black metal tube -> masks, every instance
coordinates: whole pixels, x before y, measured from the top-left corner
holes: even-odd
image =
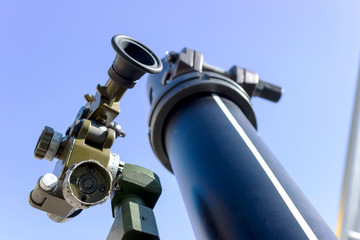
[[[165,149],[171,164],[172,169],[178,181],[195,234],[198,239],[329,239],[337,239],[330,229],[259,137],[256,131],[238,106],[228,99],[209,94],[195,96],[176,105],[168,115],[166,123],[163,127]]]

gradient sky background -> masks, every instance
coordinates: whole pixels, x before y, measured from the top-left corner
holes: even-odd
[[[42,212],[32,208],[28,203],[28,195],[41,175],[52,171],[56,162],[41,161],[33,157],[33,149],[44,126],[48,125],[63,133],[72,122],[78,110],[85,102],[83,95],[87,93],[93,94],[98,83],[103,84],[108,80],[107,71],[115,56],[110,41],[114,34],[126,34],[139,40],[152,49],[159,57],[163,57],[166,50],[180,51],[185,46],[202,52],[207,63],[226,69],[235,64],[257,72],[261,78],[286,89],[282,99],[276,104],[260,99],[253,99],[260,135],[307,196],[331,228],[335,230],[357,76],[360,48],[360,0],[330,1],[297,0],[255,1],[39,1],[0,0],[0,100],[1,104],[0,121],[0,239],[105,239],[113,222],[111,214],[110,201],[82,212],[79,216],[64,224],[54,223]],[[150,109],[145,89],[146,81],[146,76],[121,100],[121,113],[117,119],[127,134],[126,139],[117,139],[111,151],[120,154],[122,161],[143,166],[159,174],[163,188],[163,193],[154,209],[161,238],[165,240],[174,239],[195,239],[174,177],[161,165],[152,152],[147,135],[147,122]]]

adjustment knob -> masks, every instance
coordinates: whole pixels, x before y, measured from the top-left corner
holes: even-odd
[[[56,154],[59,148],[61,142],[62,136],[62,134],[57,132],[52,128],[47,126],[45,126],[40,136],[35,148],[34,152],[34,156],[39,159],[43,159],[43,158],[47,160],[52,161]]]

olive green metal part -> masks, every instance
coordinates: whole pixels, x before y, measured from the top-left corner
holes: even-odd
[[[64,179],[66,171],[73,165],[80,162],[92,159],[96,160],[106,168],[108,168],[111,153],[110,149],[115,139],[115,132],[113,129],[109,129],[105,139],[102,144],[96,144],[92,141],[88,141],[88,137],[92,135],[91,131],[92,129],[90,121],[85,119],[78,133],[77,138],[74,137],[70,137],[62,152],[62,155],[58,158],[63,161],[63,164],[60,179]]]
[[[117,215],[116,214],[115,209],[121,203],[122,199],[128,195],[138,195],[144,202],[145,206],[152,208],[154,207],[160,195],[162,190],[160,180],[156,174],[149,170],[145,168],[135,165],[129,164],[125,164],[121,175],[115,184],[119,188],[112,196],[112,202],[113,216]]]
[[[162,190],[159,178],[156,174],[149,170],[139,166],[130,164],[125,164],[122,173],[116,183],[116,188],[112,195],[112,208],[115,219],[107,239],[109,240],[122,239],[159,239],[159,236],[154,215],[152,209],[155,205],[160,195]]]
[[[91,122],[90,120],[84,119],[79,122],[80,123],[78,124],[82,126],[77,134],[77,138],[79,139],[83,139],[86,141],[85,143],[91,146],[100,149],[112,148],[111,147],[116,137],[116,135],[115,130],[100,125],[95,122]]]
[[[157,228],[154,214],[151,208],[146,207],[140,198],[136,195],[129,195],[123,198],[122,200],[113,224],[108,235],[107,240],[132,240],[136,239],[149,240],[159,240],[159,234]]]
[[[124,94],[126,92],[127,88],[122,87],[115,82],[110,78],[104,86],[98,85],[97,88],[97,93],[93,96],[85,95],[85,98],[88,102],[88,106],[89,110],[88,119],[96,121],[105,125],[105,126],[109,126],[112,121],[117,117],[120,112],[120,100]]]
[[[108,71],[109,79],[104,86],[98,84],[95,95],[85,95],[86,105],[80,108],[73,123],[69,127],[64,135],[49,127],[45,127],[36,145],[34,153],[36,158],[51,160],[58,158],[54,171],[47,184],[43,181],[44,188],[37,187],[30,193],[29,200],[31,206],[46,212],[51,219],[57,222],[63,222],[78,215],[84,209],[105,202],[116,185],[122,190],[114,193],[112,212],[119,211],[118,219],[123,219],[122,230],[124,239],[159,239],[152,209],[161,193],[161,185],[158,177],[150,171],[140,167],[128,165],[124,174],[122,172],[124,164],[120,159],[119,155],[112,153],[110,149],[116,137],[125,136],[119,124],[113,121],[120,112],[120,101],[127,89],[133,88],[139,79],[146,73],[158,73],[162,71],[162,62],[153,52],[144,45],[136,40],[124,35],[115,35],[112,40],[112,45],[116,53],[115,59]],[[56,178],[58,182],[51,182],[51,177]],[[49,193],[43,190],[49,189]]]
[[[61,190],[61,188],[57,188],[54,192],[46,192],[44,191],[40,188],[36,187],[30,194],[29,199],[28,199],[31,206],[37,209],[62,217],[66,217],[73,209],[73,207],[68,204],[63,197]],[[42,199],[42,203],[36,203],[32,197],[32,196],[35,191],[36,191],[36,195],[40,195]],[[61,186],[63,181],[59,181],[59,185]]]
[[[66,171],[73,165],[77,163],[91,159],[93,159],[97,161],[101,164],[106,168],[108,167],[111,152],[109,148],[100,150],[101,149],[94,148],[86,144],[84,139],[71,138],[65,148],[63,154],[60,158],[64,164],[61,176],[58,178],[64,179]]]
[[[116,134],[114,130],[103,126],[100,126],[86,119],[76,121],[78,128],[73,135],[67,136],[61,143],[56,157],[60,159],[59,163],[56,166],[54,172],[59,180],[58,186],[56,192],[49,193],[36,189],[36,196],[45,201],[41,203],[33,201],[30,193],[29,201],[32,206],[36,208],[61,217],[65,217],[73,211],[75,204],[71,205],[64,198],[62,191],[62,186],[68,170],[76,164],[83,163],[92,159],[96,160],[100,165],[104,167],[103,171],[107,171],[112,153],[111,154],[110,148],[115,140]],[[77,186],[87,168],[86,164],[81,168],[77,169],[74,176],[78,175],[77,183],[71,185],[71,192],[73,196],[86,203],[83,205],[89,206],[93,203],[102,203],[101,196],[106,200],[112,187],[112,180],[111,176],[105,174],[100,171],[96,171],[90,175],[89,179],[96,179],[96,191],[84,195]],[[51,127],[45,127],[40,137],[35,150],[35,156],[42,159],[47,154],[50,144],[55,132]],[[90,184],[89,181],[80,184]],[[79,206],[82,208],[85,206]]]

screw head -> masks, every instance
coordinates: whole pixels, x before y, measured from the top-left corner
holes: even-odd
[[[95,172],[95,168],[94,168],[90,166],[87,168],[87,169],[90,174],[94,174]]]
[[[102,192],[104,192],[106,189],[105,185],[103,184],[102,183],[99,187],[99,191]]]

